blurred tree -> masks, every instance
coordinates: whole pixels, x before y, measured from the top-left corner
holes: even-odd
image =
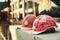
[[[39,13],[38,12],[38,8],[39,4],[35,2],[35,9],[36,15],[37,17]]]
[[[40,13],[41,14],[45,14],[49,15],[53,17],[60,17],[60,7],[52,7],[51,9],[47,11],[45,10]]]
[[[49,11],[54,14],[55,13],[60,14],[60,7],[52,7]]]
[[[1,1],[0,4],[2,3]]]

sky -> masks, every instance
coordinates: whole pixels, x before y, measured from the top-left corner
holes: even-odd
[[[8,0],[0,0],[0,2],[3,2]]]

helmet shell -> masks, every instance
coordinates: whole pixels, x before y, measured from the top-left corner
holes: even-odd
[[[54,27],[52,28],[57,28],[57,26],[54,20],[51,16],[45,15],[39,15],[35,20],[33,24],[33,28],[32,26],[33,31],[40,33],[44,32],[48,29]]]
[[[32,14],[29,14],[23,19],[22,23],[22,27],[25,29],[31,29],[34,21],[36,17],[36,16]]]

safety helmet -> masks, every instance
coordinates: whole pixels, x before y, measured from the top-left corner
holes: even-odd
[[[54,29],[52,31],[56,29],[54,28],[57,28],[57,26],[54,19],[52,17],[48,15],[39,15],[35,20],[33,24],[32,30],[34,31],[33,34],[37,34],[45,32],[47,30]]]
[[[31,29],[34,21],[36,17],[36,16],[32,14],[27,14],[29,15],[25,15],[27,16],[23,19],[22,24],[22,29]]]

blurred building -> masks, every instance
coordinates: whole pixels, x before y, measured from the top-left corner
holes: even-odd
[[[30,14],[35,14],[35,16],[38,12],[39,13],[44,10],[49,10],[51,8],[51,4],[54,3],[50,0],[10,0],[11,2],[10,1],[11,10],[10,15],[11,13],[11,18],[16,19],[21,19],[25,17],[25,15]]]
[[[31,0],[11,0],[10,7],[11,5],[11,10],[10,15],[11,13],[11,18],[20,18],[20,19],[24,18],[24,16],[28,13],[32,13],[32,8],[28,8],[28,10],[26,5],[27,5],[26,1],[27,2]]]

